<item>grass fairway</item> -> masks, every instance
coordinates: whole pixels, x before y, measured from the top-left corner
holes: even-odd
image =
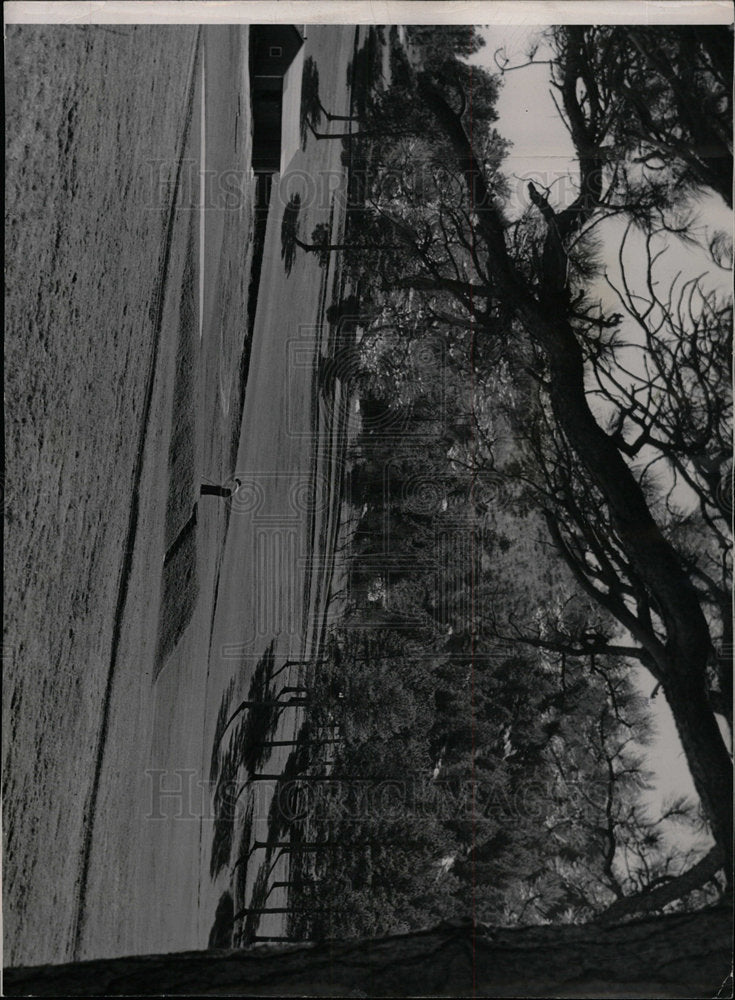
[[[13,964],[199,945],[196,905],[198,872],[185,855],[197,856],[200,832],[146,821],[150,794],[146,769],[199,763],[213,575],[223,537],[224,511],[212,504],[191,519],[200,481],[221,482],[230,461],[230,370],[237,373],[247,334],[246,324],[251,210],[248,179],[250,148],[247,28],[122,26],[8,26],[6,33],[7,183],[6,280],[6,456],[5,583],[3,743],[4,960]],[[200,109],[206,73],[207,164],[218,171],[237,170],[243,195],[232,210],[199,210]],[[206,229],[204,332],[199,335],[199,236]],[[157,669],[179,655],[170,677]]]
[[[252,840],[267,837],[271,801],[255,802],[247,780],[266,733],[283,742],[299,727],[294,711],[272,720],[255,716],[234,727],[225,776],[244,785],[237,814],[210,815],[206,791],[221,705],[246,696],[265,653],[278,666],[311,648],[324,588],[307,581],[324,570],[308,549],[325,535],[332,450],[320,426],[316,356],[329,347],[326,308],[342,290],[335,261],[325,271],[312,256],[301,255],[287,276],[280,257],[279,237],[283,199],[274,191],[252,339],[247,313],[253,238],[247,28],[120,28],[11,28],[8,32],[8,333],[6,349],[7,460],[4,748],[5,962],[14,965],[207,946],[223,898],[215,937],[222,940],[227,891],[238,907],[248,900],[263,857],[245,863]],[[312,177],[324,188],[304,211],[304,226],[342,222],[327,179],[342,170],[342,143],[313,141],[293,159],[290,178]],[[321,70],[325,97],[335,109],[347,107],[346,68],[355,48],[354,26],[311,29],[307,43]],[[241,198],[232,204],[192,202],[198,188],[184,168],[203,154],[199,122],[205,122],[207,171],[241,178]],[[206,790],[184,822],[169,798],[161,815],[151,811],[153,774],[166,790],[188,773]],[[200,482],[224,483],[236,473],[263,501],[251,510],[198,494]],[[288,754],[278,747],[266,762],[269,770],[284,767]],[[283,924],[279,917],[259,929],[271,933]],[[247,382],[243,361],[252,345]]]
[[[13,485],[6,500],[3,745],[5,962],[67,958],[76,897],[77,859],[86,821],[86,803],[93,775],[127,533],[141,425],[154,343],[169,205],[161,192],[173,189],[187,117],[187,90],[192,72],[197,28],[7,26],[6,30],[7,175],[5,401],[6,475]]]

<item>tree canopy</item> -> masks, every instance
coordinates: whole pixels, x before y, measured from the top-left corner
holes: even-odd
[[[392,84],[374,94],[356,140],[369,167],[359,201],[349,207],[346,243],[372,249],[346,262],[361,295],[360,390],[364,425],[351,475],[352,503],[362,512],[352,546],[356,602],[380,600],[406,621],[432,623],[421,650],[438,704],[429,745],[443,772],[502,789],[528,775],[546,789],[566,782],[566,804],[551,812],[560,832],[573,823],[569,781],[591,782],[601,795],[582,808],[573,833],[533,869],[544,849],[514,816],[514,870],[504,869],[501,809],[495,809],[485,831],[463,846],[461,821],[443,832],[454,894],[461,896],[462,876],[487,869],[488,905],[495,915],[510,907],[528,919],[587,918],[697,869],[701,886],[725,865],[731,849],[731,760],[716,717],[731,725],[731,627],[730,498],[726,487],[732,428],[730,383],[731,301],[706,276],[678,275],[663,289],[658,272],[668,247],[696,237],[689,217],[703,197],[731,203],[730,48],[725,29],[568,27],[548,32],[552,91],[576,153],[576,195],[556,208],[548,191],[528,184],[528,207],[513,219],[502,166],[508,146],[498,129],[495,101],[503,79],[464,61],[477,48],[472,38],[441,41],[440,29],[408,31],[422,58],[399,61]],[[646,780],[642,755],[650,716],[630,678],[642,667],[669,704],[715,848],[710,855],[664,849],[661,831],[667,821],[700,822],[691,803],[671,802],[653,818],[637,802]],[[727,239],[719,234],[701,248],[715,269],[727,266]],[[600,259],[602,238],[619,240],[617,271]],[[417,375],[412,358],[416,345],[431,346],[433,361]],[[379,431],[393,419],[401,438]],[[475,700],[468,702],[466,684],[469,669]]]

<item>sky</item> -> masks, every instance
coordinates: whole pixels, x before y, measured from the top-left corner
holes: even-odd
[[[540,62],[536,65],[506,73],[498,102],[499,132],[514,144],[505,162],[505,173],[511,185],[513,201],[525,206],[529,203],[525,184],[531,178],[540,186],[552,185],[551,202],[555,207],[570,193],[569,174],[573,175],[573,147],[567,131],[558,115],[550,94],[548,65]],[[526,63],[528,47],[541,37],[542,28],[513,25],[507,27],[493,26],[480,30],[487,43],[470,61],[497,73],[494,55],[499,48],[503,50],[511,65]],[[535,58],[542,61],[545,57],[541,47]]]
[[[547,57],[541,37],[542,28],[512,25],[507,27],[493,26],[481,30],[487,45],[469,61],[498,72],[494,55],[499,48],[512,65],[526,63],[530,44],[541,42],[536,56],[537,64],[506,73],[497,106],[499,119],[496,125],[500,134],[513,142],[504,171],[511,185],[511,215],[528,206],[527,181],[532,178],[539,186],[551,187],[550,202],[555,208],[564,204],[576,194],[570,179],[576,176],[571,140],[552,100],[549,81],[550,67],[541,61]],[[672,716],[661,693],[650,704],[656,737],[647,751],[647,763],[654,775],[650,803],[652,810],[669,798],[678,795],[696,796]],[[713,272],[709,280],[727,290],[730,276],[714,272],[711,263],[704,255],[669,241],[670,246],[660,265],[659,278],[664,289],[679,269],[692,276],[709,267]],[[702,236],[721,228],[731,230],[731,217],[717,196],[699,202],[697,225]],[[619,284],[618,251],[622,229],[620,223],[604,223],[603,262],[614,281]],[[656,684],[646,670],[636,668],[632,677],[641,694],[650,696]],[[625,256],[633,277],[643,269],[636,266],[637,254],[634,237]],[[601,280],[600,290],[608,286]]]

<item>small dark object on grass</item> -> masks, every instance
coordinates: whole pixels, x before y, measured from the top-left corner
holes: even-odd
[[[200,495],[212,495],[226,498],[230,498],[237,490],[241,484],[239,479],[235,479],[236,487],[232,488],[220,485],[208,484],[202,484],[200,488]]]

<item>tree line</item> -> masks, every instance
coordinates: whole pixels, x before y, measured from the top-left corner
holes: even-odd
[[[576,195],[556,208],[551,191],[529,184],[526,211],[511,216],[503,162],[508,146],[496,129],[496,100],[503,79],[465,61],[480,45],[471,29],[456,39],[438,29],[409,30],[409,41],[420,50],[419,68],[394,44],[392,83],[371,93],[352,138],[367,168],[340,244],[331,245],[326,227],[316,227],[310,245],[298,238],[298,205],[285,210],[282,240],[323,258],[338,250],[361,293],[361,343],[335,364],[360,398],[363,427],[347,486],[359,516],[351,553],[354,606],[388,605],[404,636],[408,621],[427,629],[419,654],[436,700],[458,705],[456,720],[476,718],[462,766],[474,770],[480,754],[495,747],[494,771],[511,772],[498,747],[498,732],[505,732],[505,752],[534,762],[546,782],[551,759],[559,774],[582,773],[615,786],[577,827],[584,844],[535,847],[536,871],[522,871],[523,835],[517,830],[516,869],[505,881],[492,872],[496,916],[513,893],[538,897],[523,919],[585,919],[611,905],[619,912],[677,898],[670,885],[679,876],[682,895],[729,877],[731,842],[731,759],[720,729],[731,725],[730,494],[727,489],[731,432],[730,366],[732,331],[730,301],[702,277],[677,277],[663,291],[657,269],[668,246],[697,237],[691,217],[698,200],[720,198],[731,207],[730,49],[725,29],[573,27],[548,32],[549,64],[554,96],[577,155]],[[631,682],[631,667],[642,667],[671,709],[714,846],[708,855],[665,849],[660,817],[647,817],[640,804],[649,713]],[[603,274],[598,235],[621,231],[618,277]],[[502,697],[512,690],[545,737],[511,724]],[[727,266],[731,249],[722,233],[700,248],[715,269]],[[484,851],[474,838],[466,871],[503,857],[501,839]],[[482,702],[461,702],[469,664],[476,696],[493,687],[485,734]],[[450,838],[442,841],[452,876],[462,870],[463,847]],[[668,818],[697,823],[696,808],[681,801],[667,804]],[[455,745],[428,739],[429,771],[441,745],[451,755]],[[642,289],[624,255],[633,246]],[[578,877],[579,857],[586,853],[586,882]],[[607,277],[611,295],[599,293],[600,277]]]

